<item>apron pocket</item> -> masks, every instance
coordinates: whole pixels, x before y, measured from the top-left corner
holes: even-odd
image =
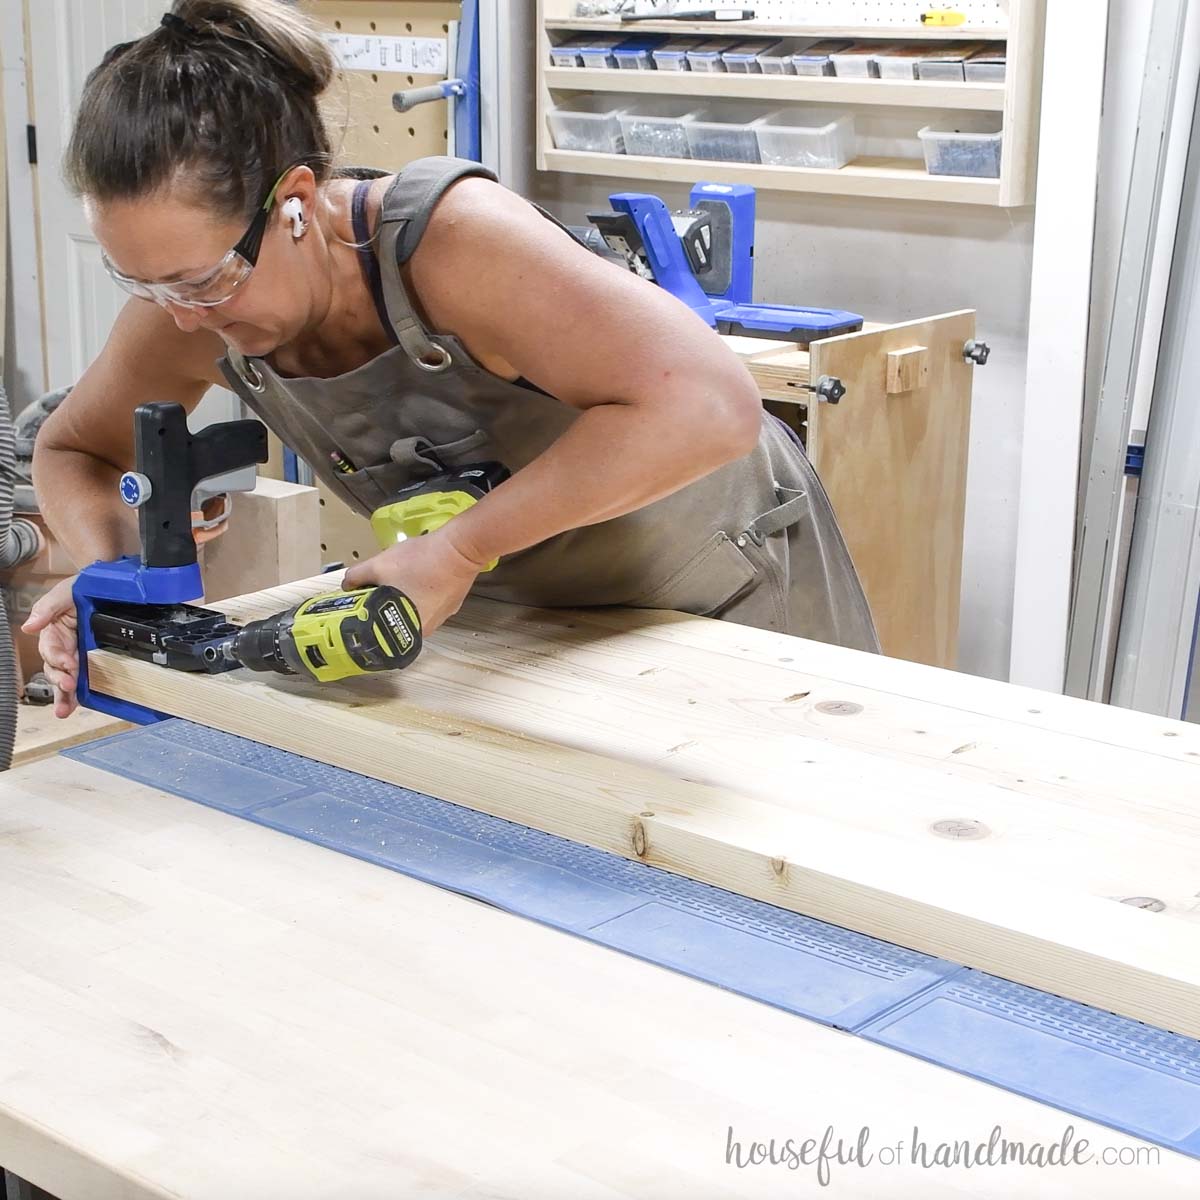
[[[337,474],[337,478],[360,505],[371,512],[393,499],[399,490],[417,481],[427,479],[448,468],[463,464],[454,461],[485,445],[488,436],[485,431],[478,430],[471,434],[449,442],[435,444],[420,436],[398,439],[389,447],[390,461],[357,470],[349,474]]]
[[[703,616],[712,614],[729,604],[753,585],[758,576],[758,570],[724,532],[720,530],[667,580],[628,602],[633,607],[667,609]]]

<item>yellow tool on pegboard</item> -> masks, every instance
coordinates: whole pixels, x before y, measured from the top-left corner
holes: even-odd
[[[941,27],[961,26],[967,20],[965,14],[952,10],[930,10],[921,15],[921,23],[927,25]]]

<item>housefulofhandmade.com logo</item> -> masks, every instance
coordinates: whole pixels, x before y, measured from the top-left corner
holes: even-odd
[[[906,1167],[932,1169],[962,1167],[980,1169],[1010,1167],[1068,1168],[1091,1164],[1113,1166],[1157,1166],[1161,1157],[1158,1148],[1149,1146],[1095,1146],[1086,1138],[1078,1137],[1074,1125],[1066,1125],[1057,1141],[1038,1141],[1006,1137],[998,1124],[981,1140],[970,1138],[944,1139],[923,1133],[918,1125],[913,1127],[911,1136],[895,1140],[875,1137],[869,1126],[862,1126],[852,1136],[841,1135],[830,1125],[817,1136],[762,1139],[751,1137],[728,1126],[724,1162],[735,1169],[772,1167],[790,1170],[811,1169],[822,1186],[829,1185],[835,1168]]]

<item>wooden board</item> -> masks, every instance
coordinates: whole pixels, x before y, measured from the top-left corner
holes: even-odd
[[[316,489],[260,476],[254,492],[232,494],[232,509],[225,533],[202,547],[202,570],[207,603],[319,574],[323,560],[319,540],[319,497]]]
[[[14,768],[52,756],[64,749],[133,728],[128,723],[92,710],[79,710],[68,719],[55,718],[52,705],[43,706],[22,704],[18,707],[18,723],[12,764]]]
[[[64,1200],[214,1200],[353,1196],[358,1200],[570,1197],[575,1200],[777,1197],[819,1193],[893,1200],[1080,1196],[1127,1200],[1132,1176],[1157,1200],[1194,1197],[1200,1164],[1081,1119],[405,877],[61,758],[13,773],[0,791],[0,1161]],[[1140,1168],[922,1167],[879,1162],[879,1150],[910,1142],[915,1124],[930,1145],[962,1139],[985,1143],[995,1125],[1011,1140],[1055,1144],[1068,1124],[1092,1146],[1139,1156]],[[829,1188],[821,1189],[815,1169],[726,1166],[727,1139],[821,1138],[828,1126],[850,1146],[866,1126],[875,1161],[864,1167],[830,1162]]]
[[[237,673],[196,679],[102,652],[90,655],[93,684],[111,694],[488,812],[1191,1036],[1200,1029],[1200,728],[700,618],[619,610],[545,611],[473,600],[407,673],[326,687]],[[234,620],[267,615],[331,585],[329,576],[224,605]],[[1160,913],[1119,902],[1138,896],[1161,901]]]
[[[849,392],[838,405],[810,405],[808,451],[826,487],[861,576],[886,654],[949,668],[956,665],[972,372],[961,356],[964,342],[975,335],[975,313],[968,311],[820,341],[810,347],[811,376],[831,375],[845,380]],[[888,354],[915,346],[928,347],[927,385],[895,394],[887,393]]]

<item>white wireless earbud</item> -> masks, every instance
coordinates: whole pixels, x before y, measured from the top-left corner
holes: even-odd
[[[294,196],[288,198],[282,205],[281,210],[283,217],[292,222],[292,237],[298,239],[302,236],[308,224],[304,219],[303,205],[299,198]]]

